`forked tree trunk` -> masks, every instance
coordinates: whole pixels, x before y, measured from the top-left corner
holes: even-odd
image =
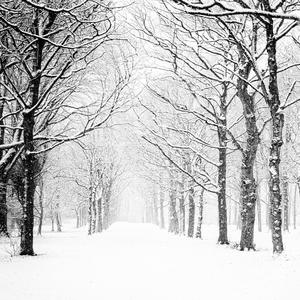
[[[245,120],[246,134],[246,139],[245,148],[240,148],[242,153],[241,176],[241,227],[242,225],[240,244],[240,250],[249,249],[247,250],[254,249],[254,236],[255,214],[255,209],[257,197],[256,183],[254,175],[254,166],[259,140],[259,135],[256,122],[254,95],[250,95],[248,91],[248,80],[252,67],[252,63],[247,58],[242,47],[239,47],[239,77],[237,83],[237,88],[238,96],[243,106],[243,115]],[[255,41],[253,41],[254,45],[254,53],[256,53],[256,48]],[[256,37],[256,26],[254,29],[254,37]]]
[[[199,196],[199,208],[198,221],[196,233],[196,238],[198,238],[202,239],[202,231],[203,215],[204,197],[203,198],[204,193],[204,189],[201,189]]]

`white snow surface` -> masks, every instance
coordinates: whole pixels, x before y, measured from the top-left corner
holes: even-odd
[[[0,246],[0,299],[11,300],[75,300],[79,299],[124,300],[195,300],[228,299],[299,299],[300,257],[300,235],[298,230],[285,235],[285,254],[276,257],[272,255],[269,232],[256,235],[258,251],[240,252],[229,246],[220,246],[216,244],[217,229],[213,226],[203,227],[204,240],[194,239],[172,235],[150,224],[126,223],[115,223],[104,233],[87,236],[85,228],[73,229],[71,225],[64,227],[65,232],[59,233],[46,232],[42,237],[35,237],[35,250],[38,255],[34,257],[10,257],[7,243],[2,240]],[[230,238],[238,240],[238,233]]]

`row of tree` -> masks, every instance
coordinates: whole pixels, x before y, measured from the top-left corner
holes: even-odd
[[[130,74],[128,62],[118,66],[121,54],[114,51],[111,43],[115,38],[115,11],[108,2],[85,0],[65,1],[47,0],[43,1],[29,0],[3,0],[0,5],[0,171],[0,233],[7,234],[7,205],[12,199],[8,197],[8,186],[12,185],[21,205],[22,216],[21,221],[21,255],[33,255],[34,200],[38,189],[42,199],[44,162],[46,161],[47,152],[66,142],[73,141],[83,137],[88,133],[107,124],[115,114],[119,112],[126,100],[122,96],[122,92],[129,83]],[[99,70],[92,66],[96,63],[106,66]]]
[[[288,225],[289,189],[289,181],[297,185],[299,176],[297,168],[292,168],[298,160],[298,143],[297,132],[299,125],[299,115],[294,113],[298,100],[298,56],[292,54],[299,52],[298,27],[299,19],[295,13],[300,9],[297,1],[274,1],[264,0],[251,2],[243,1],[232,1],[230,5],[225,1],[212,1],[209,5],[192,3],[188,1],[158,2],[150,6],[153,13],[149,16],[146,10],[140,10],[136,15],[136,34],[147,46],[143,52],[151,57],[152,74],[148,77],[147,90],[141,104],[144,113],[148,113],[147,119],[141,122],[148,133],[142,137],[157,150],[156,154],[159,158],[155,165],[168,180],[167,189],[169,193],[169,232],[184,232],[185,220],[185,206],[188,205],[188,236],[194,236],[195,202],[199,207],[199,214],[197,236],[201,236],[201,227],[203,207],[203,195],[214,195],[218,202],[219,230],[218,243],[228,245],[227,222],[227,204],[233,191],[231,187],[239,180],[239,199],[233,199],[240,204],[241,239],[239,245],[241,250],[255,248],[254,239],[255,214],[258,195],[258,181],[268,179],[268,211],[272,233],[273,251],[280,254],[283,250],[282,231],[282,207],[284,207],[284,217]],[[284,151],[283,163],[281,157],[282,147]],[[286,46],[293,50],[286,53]],[[159,186],[166,186],[157,180]],[[285,115],[292,117],[285,120]]]

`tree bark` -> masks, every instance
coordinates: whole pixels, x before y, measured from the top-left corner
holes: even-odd
[[[269,230],[271,230],[271,217],[270,202],[270,197],[269,193],[267,193],[266,198],[266,224]]]
[[[255,179],[250,175],[253,175],[253,165],[247,165],[247,159],[243,159],[242,176],[242,192],[241,190],[242,202],[241,217],[242,227],[240,245],[240,250],[244,250],[246,247],[249,251],[251,249],[255,250],[254,243],[254,234],[255,212],[256,194],[256,190]]]
[[[299,180],[300,178],[298,178],[297,181],[297,183],[295,187],[295,191],[293,207],[293,225],[294,229],[297,229],[297,189],[298,191],[298,195],[300,195],[300,180]]]
[[[188,228],[188,237],[192,237],[194,236],[194,232],[195,216],[195,199],[194,201],[195,192],[193,187],[190,187],[189,192],[188,190],[189,206],[189,211]]]
[[[169,172],[170,176],[170,189],[169,196],[170,194],[169,211],[169,226],[168,231],[173,233],[178,234],[179,232],[179,223],[176,208],[176,185],[174,181],[174,176],[172,173],[173,172],[172,168]]]
[[[30,83],[30,98],[23,112],[23,128],[24,150],[24,174],[25,188],[23,210],[23,223],[21,233],[21,247],[20,255],[34,255],[33,246],[34,209],[34,195],[35,191],[34,168],[35,155],[33,153],[35,147],[33,138],[34,134],[35,116],[35,106],[39,100],[39,95],[41,79],[40,73],[43,57],[43,50],[45,43],[44,39],[37,38],[33,44],[32,61],[32,71],[33,77]],[[35,10],[32,23],[32,33],[38,35],[40,34],[40,11],[36,8]]]
[[[161,228],[165,228],[165,224],[164,211],[164,191],[161,185],[160,188],[160,226]],[[162,181],[161,184],[162,186]]]
[[[255,207],[257,198],[256,181],[254,175],[254,166],[259,140],[259,135],[256,122],[254,94],[250,95],[248,91],[248,80],[252,67],[252,63],[246,56],[242,47],[238,45],[239,53],[239,76],[237,82],[237,94],[243,106],[243,115],[245,120],[246,138],[245,148],[241,147],[240,149],[242,154],[241,177],[241,227],[242,225],[240,244],[240,250],[244,250],[245,248],[254,250],[254,236],[255,214]],[[255,45],[257,28],[254,26],[253,33],[253,43],[254,51],[256,54],[256,43]]]
[[[23,222],[21,230],[21,246],[20,255],[34,255],[33,244],[34,213],[34,195],[35,191],[34,170],[34,162],[35,158],[33,153],[34,149],[33,141],[34,119],[34,114],[32,111],[28,113],[25,110],[23,114],[24,144],[24,179],[25,183],[24,188],[23,216]],[[35,95],[36,91],[34,91],[34,97],[38,97]]]
[[[6,197],[7,189],[7,177],[5,173],[5,166],[2,166],[2,168],[0,168],[0,235],[8,236],[7,219],[7,201]],[[4,126],[4,120],[2,119],[4,111],[4,101],[0,101],[0,126]],[[0,127],[0,145],[4,144],[5,136],[5,129],[4,127]],[[1,39],[1,42],[5,45],[7,45],[7,36],[8,35],[4,34]],[[0,96],[5,96],[6,94],[6,90],[1,87],[0,88]],[[2,67],[5,68],[6,62],[7,64],[6,58],[1,59]],[[4,151],[0,150],[0,161],[1,161],[4,155]],[[5,80],[4,75],[2,79],[4,82]]]
[[[181,174],[181,180],[179,180],[179,191],[180,189],[179,196],[179,213],[180,225],[179,227],[180,233],[184,235],[185,233],[185,221],[186,223],[185,216],[185,196],[184,192],[185,186],[185,178],[183,174]]]
[[[284,116],[280,109],[280,102],[278,85],[277,72],[278,72],[276,54],[276,35],[274,32],[274,26],[272,18],[269,18],[265,26],[266,26],[267,51],[268,57],[269,81],[269,88],[268,86],[269,95],[267,101],[269,106],[272,122],[271,131],[272,135],[269,159],[269,171],[270,175],[269,188],[271,211],[271,223],[272,233],[273,253],[280,253],[284,250],[282,236],[282,222],[281,203],[280,178],[280,161],[281,147],[283,143],[283,136]],[[269,1],[263,0],[263,4],[268,12],[270,10]]]
[[[1,176],[0,174],[0,235],[8,236],[7,219],[7,202],[6,198],[7,192],[7,181],[5,176]]]
[[[97,201],[97,232],[102,232],[103,228],[102,219],[102,199],[100,196]]]
[[[80,226],[80,216],[79,209],[75,209],[76,219],[76,228],[79,228]]]
[[[97,214],[97,209],[95,195],[95,191],[93,188],[92,197],[92,229],[91,229],[93,234],[94,233],[96,232],[96,228]]]
[[[92,233],[92,187],[90,182],[89,191],[88,208],[88,235],[91,235]]]
[[[223,94],[220,100],[220,116],[218,119],[218,129],[219,151],[219,156],[218,179],[218,185],[219,189],[218,198],[218,205],[219,227],[219,231],[218,244],[229,244],[228,240],[227,231],[227,218],[226,195],[226,167],[227,163],[226,159],[227,153],[227,134],[226,130],[227,126],[227,109],[226,102],[227,92],[227,88],[225,85],[223,89]]]
[[[202,239],[202,227],[203,217],[203,213],[204,197],[203,198],[204,193],[204,189],[201,189],[199,196],[199,210],[198,221],[196,233],[196,238],[198,238]]]
[[[284,231],[289,231],[289,203],[288,186],[289,188],[288,182],[288,178],[285,174],[282,178],[282,185],[283,203],[283,227]]]
[[[55,213],[55,217],[57,228],[57,232],[61,232],[62,230],[61,218],[59,206],[59,203],[56,204]]]
[[[153,197],[153,201],[152,199],[153,207],[153,214],[154,220],[153,220],[155,225],[159,225],[158,212],[157,194],[156,190],[155,192],[154,190]]]
[[[51,232],[54,232],[55,228],[54,230],[54,222],[55,224],[54,216],[54,212],[53,203],[51,203],[51,216],[50,214],[51,222]]]

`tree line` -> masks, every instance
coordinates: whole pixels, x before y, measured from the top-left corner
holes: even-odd
[[[145,161],[151,162],[152,168],[158,168],[162,174],[156,181],[156,186],[163,186],[169,194],[169,232],[185,232],[185,206],[189,207],[187,236],[200,236],[203,208],[203,195],[216,195],[218,206],[219,230],[218,243],[229,244],[227,231],[228,219],[227,205],[232,199],[239,204],[241,231],[239,250],[255,249],[254,228],[259,183],[263,178],[268,180],[268,209],[274,254],[283,252],[282,229],[282,218],[287,231],[288,225],[291,193],[288,188],[293,184],[297,188],[299,179],[296,165],[298,160],[297,147],[297,130],[300,116],[292,111],[298,108],[299,68],[299,26],[299,6],[297,1],[234,1],[229,4],[225,1],[215,1],[196,4],[191,1],[173,1],[163,1],[148,5],[153,12],[150,17],[144,8],[136,13],[136,36],[149,46],[144,50],[152,59],[151,63],[155,71],[148,76],[145,97],[141,101],[142,111],[148,115],[147,120],[141,122],[147,132],[142,138],[155,149],[158,162],[153,165],[153,158]],[[199,207],[198,229],[194,234],[195,204]],[[238,196],[231,197],[233,181],[238,181]]]
[[[34,199],[39,185],[40,192],[43,188],[41,181],[43,166],[49,151],[67,142],[78,140],[94,130],[101,128],[109,122],[114,115],[118,113],[125,101],[121,95],[128,83],[130,77],[129,70],[124,71],[126,64],[119,66],[110,42],[116,39],[115,32],[116,24],[115,11],[112,6],[101,1],[65,1],[5,0],[0,3],[0,51],[1,55],[0,74],[0,233],[7,236],[7,204],[12,201],[11,192],[17,195],[22,210],[20,255],[33,255]],[[104,72],[96,74],[92,67],[96,61],[108,63],[103,70],[109,71],[109,77]],[[97,93],[90,88],[98,84]]]

